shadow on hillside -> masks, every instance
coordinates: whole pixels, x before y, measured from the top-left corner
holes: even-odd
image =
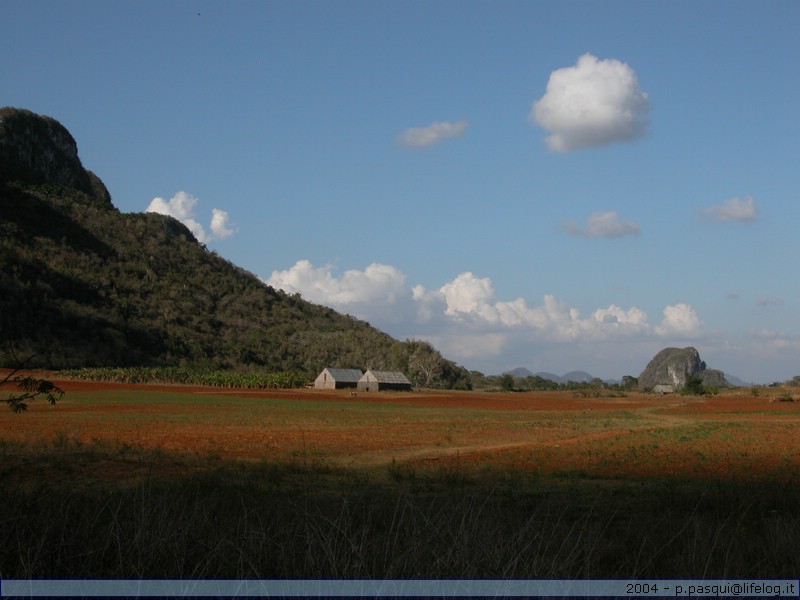
[[[101,258],[108,258],[115,255],[114,249],[76,222],[74,218],[67,213],[64,208],[65,198],[82,193],[54,186],[53,196],[57,198],[58,206],[37,195],[27,192],[7,183],[0,182],[0,204],[3,208],[4,227],[14,226],[13,234],[20,237],[20,241],[29,241],[30,236],[50,238],[56,243],[65,245],[76,251],[93,253]],[[46,185],[40,188],[46,190]]]

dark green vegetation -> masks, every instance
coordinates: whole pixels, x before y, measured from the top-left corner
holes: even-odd
[[[201,369],[189,369],[178,367],[107,367],[65,370],[61,372],[62,376],[72,379],[132,384],[147,383],[193,385],[230,388],[271,389],[287,389],[303,387],[307,382],[306,377],[297,374],[283,373],[248,372],[244,373],[227,370]]]
[[[477,371],[470,371],[471,383],[474,390],[514,392],[547,391],[574,391],[584,393],[597,393],[598,395],[608,393],[622,393],[637,389],[638,380],[631,376],[624,376],[619,383],[610,383],[595,377],[592,381],[569,381],[561,383],[535,375],[523,377],[514,376],[508,373],[501,375],[486,375]]]
[[[201,245],[184,225],[169,217],[151,213],[122,214],[114,207],[102,181],[81,166],[74,139],[58,122],[20,109],[0,108],[0,355],[1,366],[16,367],[11,350],[22,356],[34,356],[27,367],[56,369],[103,366],[169,366],[291,373],[312,378],[326,366],[402,370],[415,385],[468,388],[469,372],[442,357],[430,344],[415,341],[399,342],[364,322],[275,289]]]
[[[4,499],[4,542],[0,547],[0,578],[540,578],[791,577],[800,567],[796,544],[800,530],[798,486],[766,483],[651,481],[599,481],[570,477],[542,478],[518,472],[391,468],[383,477],[311,463],[249,463],[217,459],[200,463],[192,457],[97,443],[85,445],[64,434],[49,445],[33,449],[6,442],[0,448],[0,490]],[[99,465],[149,473],[131,485],[86,481],[81,484],[47,484],[32,477],[20,486],[17,469],[23,464],[27,474],[55,471],[78,482],[83,471]]]

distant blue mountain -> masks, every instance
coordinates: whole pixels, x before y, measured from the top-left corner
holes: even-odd
[[[592,382],[593,376],[583,371],[572,371],[562,376],[547,372],[540,372],[534,373],[527,369],[522,367],[503,372],[503,376],[507,374],[517,378],[523,378],[535,376],[561,384],[566,383],[570,381],[575,382]]]
[[[508,374],[518,378],[524,378],[535,375],[532,372],[525,368],[519,367],[503,373],[503,375]]]
[[[538,372],[534,375],[540,377],[543,379],[549,380],[558,383],[564,383],[561,377],[555,374],[548,372]]]
[[[732,385],[730,386],[739,387],[750,387],[754,384],[746,382],[735,376],[731,375],[727,373],[724,373],[725,380]]]
[[[594,378],[592,375],[584,371],[571,371],[562,376],[562,382],[569,382],[586,383],[591,382]]]

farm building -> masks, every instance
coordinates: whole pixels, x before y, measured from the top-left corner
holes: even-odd
[[[330,368],[325,368],[316,378],[314,384],[314,389],[332,389],[353,388],[357,387],[358,383],[362,376],[362,371],[358,369]]]
[[[357,386],[358,390],[363,391],[402,390],[411,390],[411,383],[404,374],[394,371],[378,371],[368,370],[359,380]]]

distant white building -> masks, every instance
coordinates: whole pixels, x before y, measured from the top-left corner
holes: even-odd
[[[326,368],[316,378],[314,384],[314,389],[333,389],[356,388],[363,374],[360,369]]]
[[[658,384],[653,387],[653,393],[660,394],[671,394],[675,392],[675,388],[671,385],[663,384]]]
[[[359,380],[357,386],[359,391],[407,390],[411,390],[411,383],[403,373],[395,371],[378,371],[368,370]]]

